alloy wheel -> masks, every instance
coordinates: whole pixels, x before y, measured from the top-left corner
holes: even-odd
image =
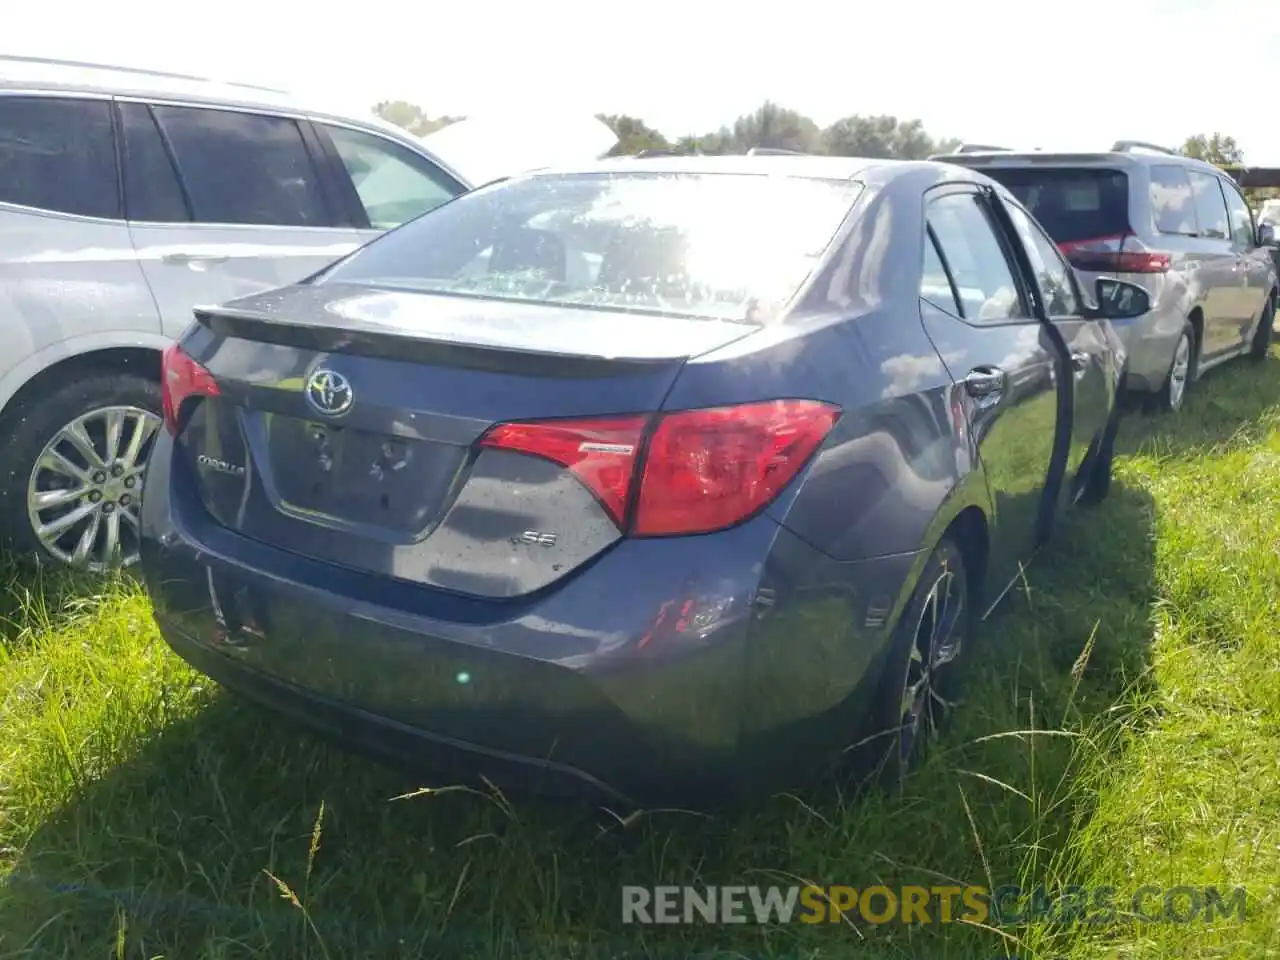
[[[153,412],[134,406],[109,406],[85,413],[61,428],[43,449],[29,477],[27,500],[28,516],[33,532],[49,555],[67,565],[97,573],[137,562],[139,545],[139,505],[147,461],[161,421]]]
[[[952,570],[943,567],[926,595],[916,627],[907,667],[901,703],[901,724],[899,740],[900,759],[905,763],[920,743],[937,729],[946,710],[953,705],[942,696],[949,672],[953,669],[962,649],[965,602],[963,583]]]
[[[1187,381],[1190,369],[1191,343],[1189,335],[1184,332],[1180,339],[1176,349],[1170,373],[1170,380],[1168,393],[1169,405],[1172,410],[1180,410],[1185,394]]]

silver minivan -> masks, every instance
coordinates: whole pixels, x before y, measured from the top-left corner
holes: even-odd
[[[1123,140],[1102,153],[1015,152],[996,149],[941,155],[934,158],[975,168],[1005,185],[1050,234],[1089,288],[1103,275],[1141,284],[1151,296],[1152,310],[1135,320],[1115,323],[1128,351],[1127,388],[1152,398],[1164,410],[1180,409],[1189,386],[1208,369],[1240,355],[1264,358],[1270,345],[1280,288],[1272,252],[1276,245],[1276,229],[1268,223],[1257,224],[1236,182],[1219,168],[1154,145]]]
[[[279,91],[118,67],[0,56],[0,445],[0,537],[10,548],[96,571],[137,559],[138,496],[152,440],[161,423],[160,354],[192,321],[192,309],[299,281],[376,236],[500,174],[608,152],[617,138],[595,117],[542,138],[500,138],[490,122],[464,121],[423,140],[374,118],[318,109]]]

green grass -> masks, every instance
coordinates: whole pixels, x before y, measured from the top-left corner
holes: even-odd
[[[397,776],[278,725],[186,669],[159,639],[140,591],[120,582],[83,601],[84,584],[15,582],[0,647],[0,943],[0,956],[164,958],[299,957],[313,958],[690,956],[775,957],[1262,957],[1280,954],[1280,677],[1280,359],[1233,365],[1202,380],[1180,420],[1137,416],[1124,427],[1115,490],[1107,503],[1068,522],[1000,613],[984,627],[958,722],[898,797],[841,795],[833,788],[764,800],[750,812],[705,817],[679,812],[651,813],[624,824],[520,797],[447,790],[411,796]],[[1122,898],[1143,884],[1246,886],[1249,898],[1245,922],[1038,924],[987,929],[962,925],[622,926],[620,885],[791,883],[793,879],[854,885],[955,883],[1114,886]]]

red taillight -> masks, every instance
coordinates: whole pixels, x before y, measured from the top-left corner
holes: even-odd
[[[194,396],[218,396],[220,392],[217,383],[209,372],[183,351],[175,342],[165,349],[162,355],[162,401],[165,424],[170,433],[176,436],[179,430],[179,415],[184,400]]]
[[[809,459],[835,423],[839,411],[826,404],[800,400],[781,400],[762,403],[670,413],[660,419],[648,446],[633,529],[636,536],[704,533],[734,525],[770,503]]]
[[[531,422],[499,424],[486,433],[480,444],[485,446],[543,457],[569,469],[596,495],[619,526],[623,523],[641,440],[648,419],[645,415],[614,418]]]
[[[1132,248],[1141,244],[1133,234],[1117,234],[1077,241],[1059,243],[1059,249],[1076,268],[1086,271],[1153,274],[1168,272],[1172,259],[1168,253]]]
[[[653,418],[653,427],[642,459],[641,442],[650,416],[499,424],[482,437],[481,445],[545,457],[571,470],[602,502],[620,528],[636,536],[683,535],[711,532],[739,523],[770,503],[808,461],[839,417],[839,410],[831,405],[808,400],[782,400],[661,414]],[[638,482],[633,519],[627,524],[627,505]]]

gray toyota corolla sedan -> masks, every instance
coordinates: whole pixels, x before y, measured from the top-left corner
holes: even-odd
[[[304,282],[197,312],[197,321],[164,358],[165,431],[154,453],[142,504],[142,563],[162,633],[180,656],[229,687],[382,758],[556,790],[575,786],[647,803],[704,789],[738,794],[795,781],[869,735],[892,774],[906,768],[936,723],[973,628],[1048,535],[1059,512],[1107,493],[1123,354],[1109,321],[1147,309],[1143,290],[1110,278],[1084,291],[1049,239],[1006,190],[980,174],[947,164],[762,156],[626,159],[517,177],[465,195],[384,236]]]

